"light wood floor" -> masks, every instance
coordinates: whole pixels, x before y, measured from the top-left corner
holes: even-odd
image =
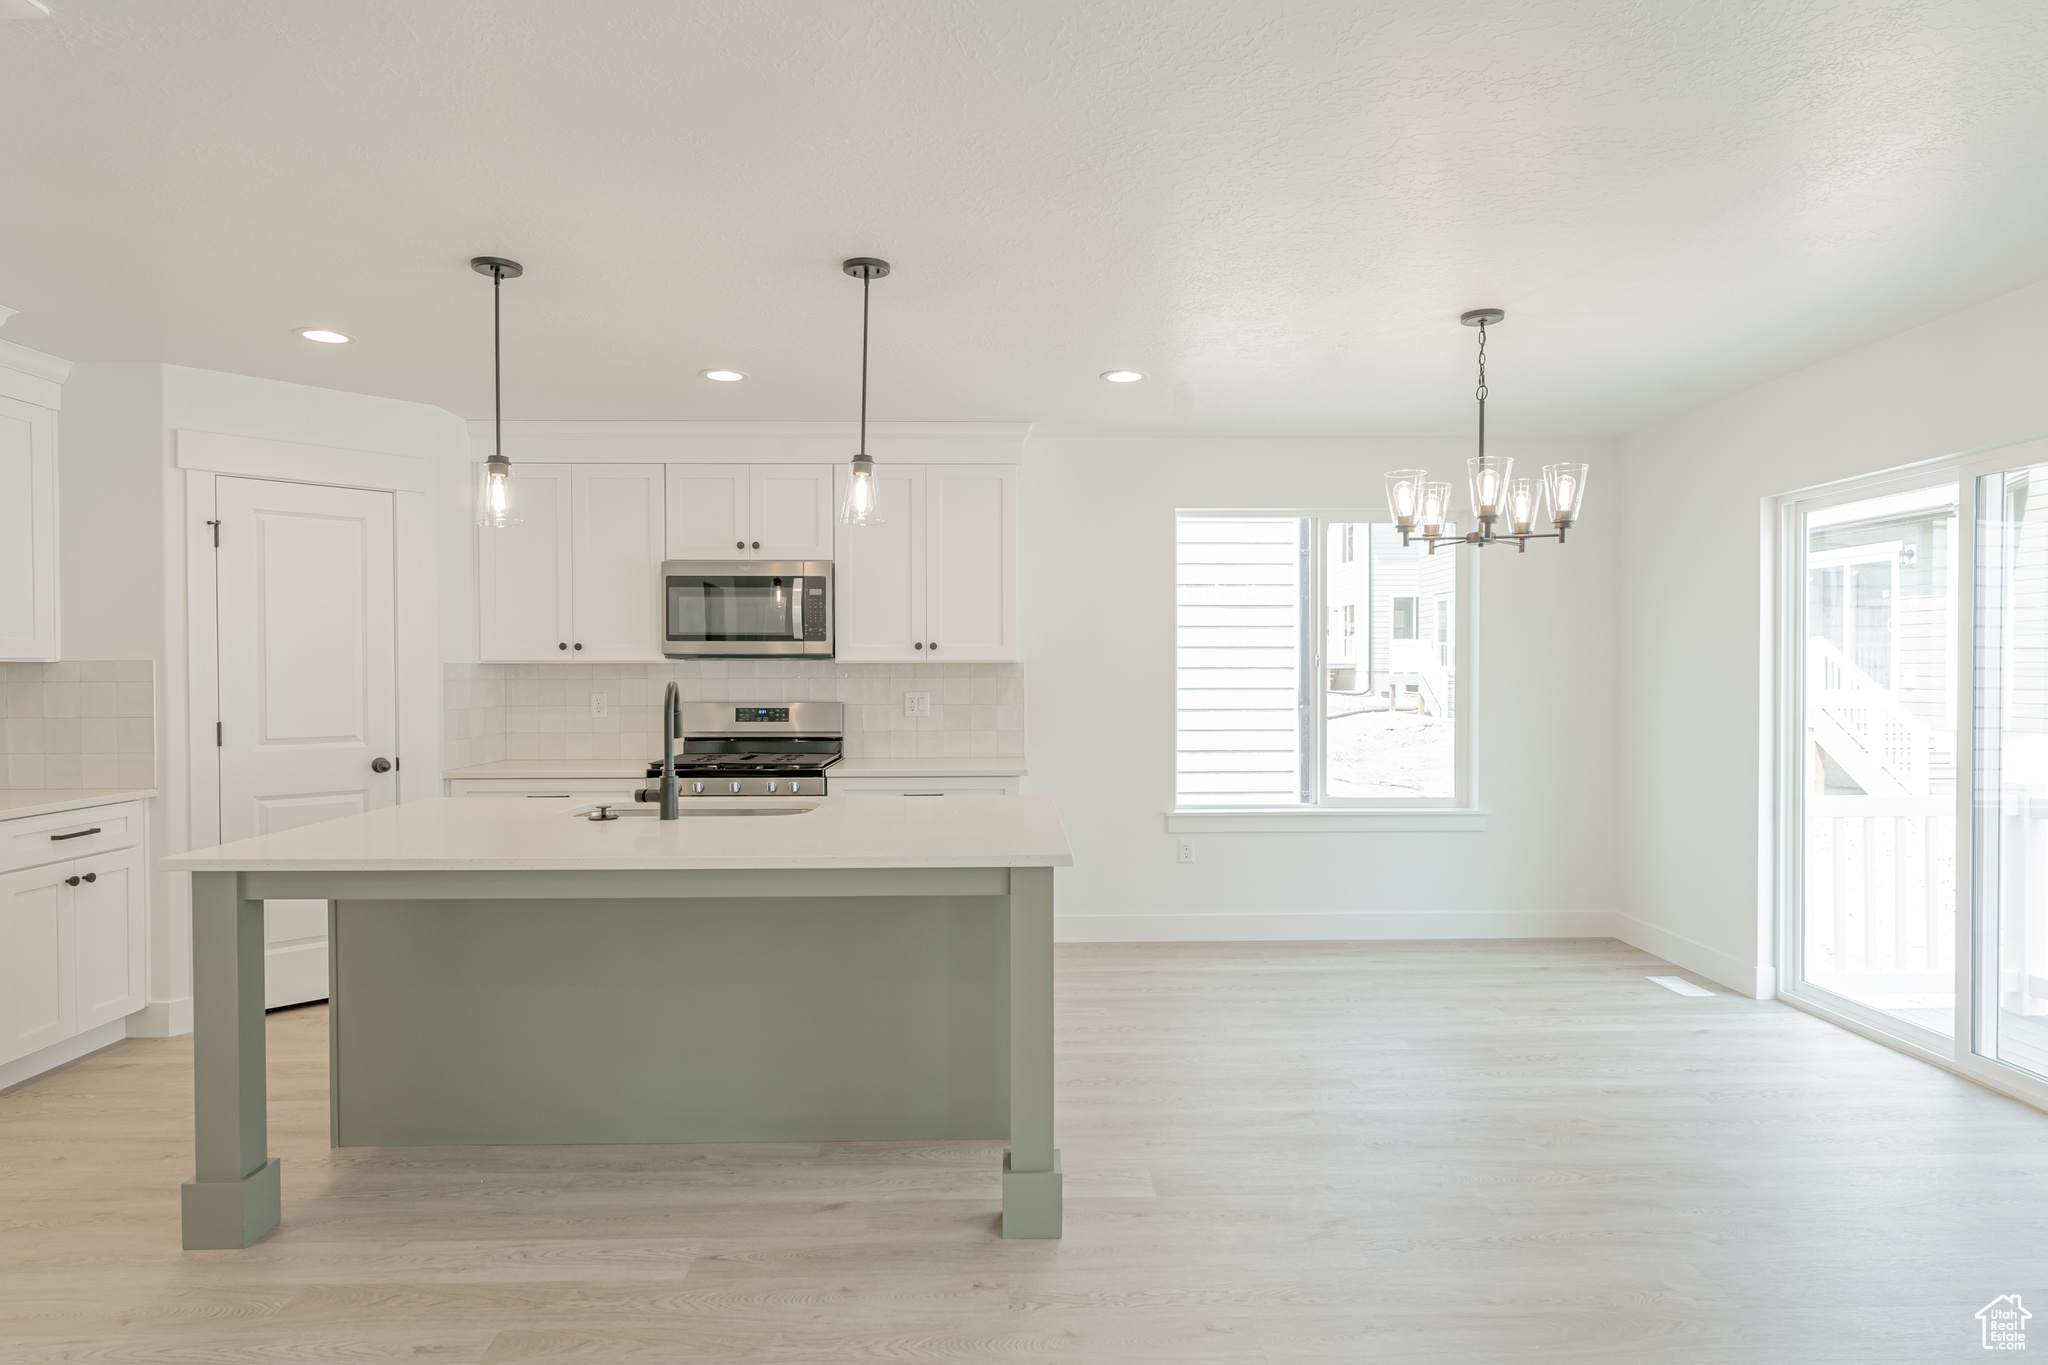
[[[1060,949],[1060,1130],[1069,1199],[1063,1242],[1000,1240],[996,1146],[978,1144],[332,1150],[327,1146],[324,1009],[271,1016],[272,1151],[284,1159],[284,1225],[248,1252],[180,1252],[177,1186],[191,1171],[189,1040],[132,1040],[0,1096],[0,1361],[575,1361],[1406,1362],[1460,1361],[1853,1362],[1981,1359],[1973,1313],[1999,1293],[2025,1293],[2048,1325],[2048,1117],[1777,1003],[1679,997],[1643,980],[1662,963],[1609,940],[1562,942],[1067,946]]]

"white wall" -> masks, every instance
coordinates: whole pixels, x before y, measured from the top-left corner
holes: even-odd
[[[1767,996],[1773,989],[1769,834],[1771,761],[1764,737],[1768,567],[1767,499],[1811,486],[2048,433],[2048,341],[2038,323],[2048,299],[2046,283],[2013,293],[1643,430],[1626,439],[1622,556],[1622,887],[1630,941],[1731,986]]]
[[[64,652],[65,659],[151,659],[156,669],[156,782],[161,794],[152,809],[152,849],[159,857],[192,847],[194,757],[189,725],[192,669],[186,640],[188,533],[207,534],[186,504],[187,474],[176,466],[176,433],[182,429],[318,447],[405,456],[437,463],[467,444],[460,420],[424,405],[214,372],[150,364],[79,364],[66,387],[59,456]],[[141,1031],[175,1034],[189,1029],[189,892],[184,877],[157,871],[151,882],[151,1005]],[[439,668],[431,647],[401,653],[401,704],[423,729],[414,746],[426,757],[409,798],[438,790]],[[424,633],[431,643],[437,587],[430,514],[421,495],[410,551],[401,547],[399,591],[426,615]],[[349,482],[338,466],[332,482]]]
[[[1524,556],[1502,548],[1482,552],[1476,679],[1478,797],[1492,815],[1484,833],[1196,834],[1196,862],[1182,866],[1163,820],[1174,795],[1174,514],[1178,508],[1371,507],[1384,505],[1383,471],[1421,464],[1461,481],[1469,440],[1070,438],[1031,438],[1020,484],[1022,621],[1031,791],[1056,797],[1077,864],[1058,875],[1060,933],[1068,939],[1325,938],[1608,934],[1615,906],[1615,624],[1620,495],[1613,444],[1586,440],[1498,441],[1493,448],[1531,466],[1571,458],[1594,462],[1585,524],[1565,547],[1538,541]]]

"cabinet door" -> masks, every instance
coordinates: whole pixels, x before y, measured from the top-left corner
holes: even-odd
[[[0,660],[57,660],[57,589],[55,412],[32,404],[0,396]]]
[[[73,864],[65,862],[0,876],[0,1064],[70,1038],[76,1031],[71,889],[65,885]]]
[[[526,661],[561,660],[569,656],[572,614],[571,587],[572,499],[570,467],[515,463],[512,470],[512,514],[517,523],[501,529],[478,528],[479,634],[480,656],[484,661]],[[475,475],[479,481],[484,477],[478,464]]]
[[[882,661],[920,660],[929,657],[917,646],[925,639],[925,467],[879,463],[875,476],[883,521],[878,525],[837,527],[835,546],[835,656],[840,659]],[[849,474],[843,465],[836,472],[834,507],[844,496]]]
[[[1016,522],[1014,466],[988,465],[930,465],[925,468],[926,658],[935,651],[939,661],[1008,660],[1016,658]]]
[[[666,546],[668,559],[730,559],[750,557],[747,545],[752,529],[749,514],[749,465],[668,465],[666,472]]]
[[[72,862],[69,873],[81,880],[73,889],[76,1001],[75,1032],[81,1032],[139,1010],[146,1004],[144,879],[142,850],[132,848]]]
[[[749,503],[750,519],[749,552],[752,557],[782,560],[828,560],[832,559],[836,511],[834,465],[752,465],[749,477]]]
[[[665,552],[664,468],[658,464],[575,465],[572,480],[572,570],[571,659],[658,660],[662,657],[660,568]]]

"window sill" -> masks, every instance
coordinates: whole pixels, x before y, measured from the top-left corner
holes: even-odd
[[[1481,809],[1453,808],[1267,807],[1263,808],[1207,808],[1168,811],[1165,817],[1168,833],[1373,832],[1485,832],[1490,812]]]

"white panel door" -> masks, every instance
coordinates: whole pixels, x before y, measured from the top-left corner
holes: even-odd
[[[667,507],[666,546],[668,559],[730,559],[750,557],[747,541],[753,537],[749,509],[749,465],[680,464],[667,466],[665,483]]]
[[[941,661],[1008,660],[1016,658],[1016,524],[1014,467],[989,465],[930,465],[925,467],[926,583],[926,658],[935,652]]]
[[[572,570],[571,657],[576,659],[661,660],[662,652],[660,567],[665,553],[664,468],[658,465],[574,465],[572,483]]]
[[[572,653],[571,504],[571,467],[514,463],[511,476],[513,525],[495,529],[477,528],[479,590],[478,594],[480,658],[485,661],[527,661],[560,660]],[[476,478],[484,477],[478,464]]]
[[[839,659],[881,661],[919,660],[928,657],[919,646],[925,639],[925,475],[923,465],[878,464],[875,476],[883,520],[879,525],[837,527],[835,550],[835,655]],[[841,466],[837,471],[834,506],[844,495],[848,472]]]
[[[750,534],[748,540],[750,557],[783,560],[827,560],[832,559],[836,510],[834,478],[836,465],[757,465],[750,468],[749,487]]]
[[[64,882],[71,874],[71,863],[67,862],[0,876],[0,1064],[69,1038],[76,1032],[70,889]]]
[[[82,1032],[141,1009],[145,1003],[145,910],[142,849],[130,848],[72,862],[70,875],[80,879],[72,890],[75,949],[76,1008],[75,1031]]]
[[[397,792],[395,610],[393,571],[393,501],[388,493],[222,477],[217,483],[221,544],[216,563],[219,661],[221,837],[224,843],[394,804]],[[324,925],[317,950],[301,945],[297,957],[320,959],[314,998],[326,995]],[[294,902],[275,902],[266,917],[303,915]]]
[[[55,412],[35,405],[0,396],[0,660],[57,660],[57,593]]]

